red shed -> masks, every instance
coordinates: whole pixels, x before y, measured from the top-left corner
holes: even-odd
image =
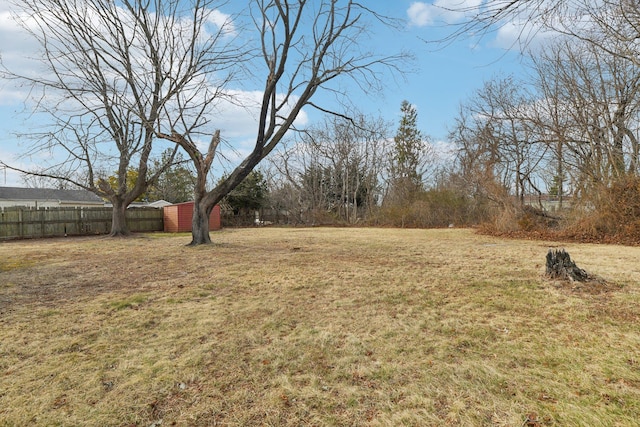
[[[163,208],[164,230],[166,232],[190,232],[192,229],[192,218],[194,205],[194,201],[166,206]],[[221,220],[220,205],[215,205],[211,213],[209,220],[209,226],[211,231],[221,229]]]

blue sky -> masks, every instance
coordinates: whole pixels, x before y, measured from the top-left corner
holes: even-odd
[[[410,0],[367,0],[367,6],[381,13],[404,21],[402,30],[391,34],[386,29],[371,27],[370,49],[392,52],[402,49],[412,52],[416,59],[412,66],[413,71],[403,77],[386,79],[386,88],[383,93],[366,95],[354,88],[351,98],[363,112],[379,115],[397,124],[401,102],[406,99],[417,107],[420,129],[437,143],[446,140],[447,127],[452,125],[460,104],[482,86],[484,81],[497,76],[522,73],[519,53],[508,49],[513,45],[517,27],[508,23],[502,29],[481,38],[468,37],[444,47],[427,44],[424,40],[434,40],[444,37],[453,28],[444,24],[460,22],[461,17],[445,12],[448,2],[452,5],[481,5],[485,0],[436,0],[435,8],[430,1],[421,2]],[[0,80],[0,161],[26,168],[38,163],[38,159],[18,158],[19,154],[24,152],[27,143],[16,138],[14,134],[35,125],[23,111],[26,94],[9,82]],[[6,65],[17,71],[27,66],[30,53],[34,51],[29,39],[9,17],[8,0],[0,0],[0,53]],[[223,120],[223,134],[232,135],[239,147],[250,144],[253,136],[250,122],[237,119],[237,112],[230,111]],[[25,186],[18,174],[0,169],[0,185],[15,186]],[[306,111],[308,122],[319,119],[319,115],[312,111]],[[229,8],[242,0],[232,0]]]

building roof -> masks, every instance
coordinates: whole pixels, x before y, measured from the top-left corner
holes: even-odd
[[[31,188],[7,187],[0,187],[0,200],[11,200],[15,201],[24,200],[36,200],[40,201],[55,200],[62,202],[91,203],[102,204],[103,200],[93,193],[85,190],[65,190],[53,189]]]
[[[149,206],[157,208],[162,208],[166,206],[170,206],[173,204],[164,200],[159,200],[157,201],[151,202],[150,201]]]

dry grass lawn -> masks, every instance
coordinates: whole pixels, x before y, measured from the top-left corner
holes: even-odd
[[[188,248],[189,235],[145,235],[116,240],[103,237],[38,240],[0,243],[0,426],[489,426],[532,427],[639,426],[640,420],[640,247],[570,244],[564,246],[579,266],[608,280],[608,285],[594,289],[549,282],[543,276],[545,254],[558,243],[501,239],[473,234],[471,230],[321,229],[260,229],[227,230],[213,234],[215,246]]]

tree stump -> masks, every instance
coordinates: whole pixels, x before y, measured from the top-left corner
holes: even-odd
[[[579,268],[571,259],[569,254],[564,249],[560,250],[552,250],[550,249],[546,257],[546,274],[548,278],[582,282],[594,279],[591,275],[584,270]]]

